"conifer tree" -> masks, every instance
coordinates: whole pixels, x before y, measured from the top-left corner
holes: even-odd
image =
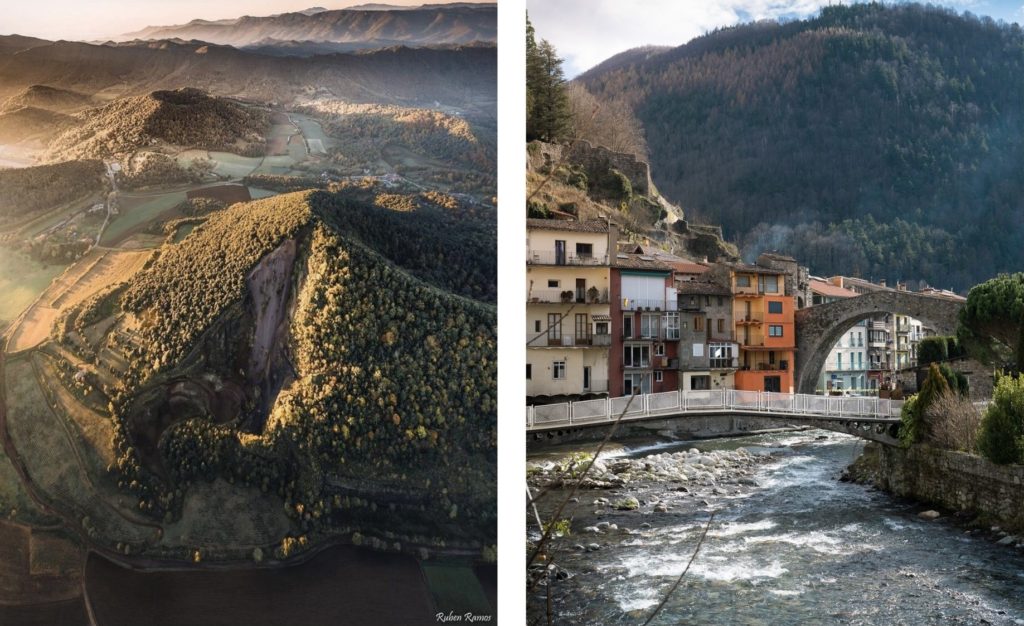
[[[527,77],[527,140],[557,141],[567,136],[571,129],[571,116],[561,59],[552,44],[546,40],[536,41],[535,31],[527,17],[526,65]]]

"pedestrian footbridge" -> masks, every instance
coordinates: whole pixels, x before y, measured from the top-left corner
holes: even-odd
[[[544,405],[527,406],[526,422],[528,434],[582,429],[607,426],[621,417],[621,423],[644,421],[702,418],[721,415],[779,420],[780,424],[808,426],[844,433],[891,445],[897,445],[902,401],[870,397],[830,396],[807,394],[792,394],[724,389],[700,391],[677,391]]]

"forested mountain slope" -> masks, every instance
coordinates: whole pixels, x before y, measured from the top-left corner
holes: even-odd
[[[175,91],[158,91],[147,95],[123,99],[79,115],[75,126],[56,138],[49,148],[50,158],[80,158],[105,157],[133,151],[157,141],[175,145],[242,152],[262,151],[263,135],[269,125],[268,115],[262,110],[241,105],[226,99],[213,97],[197,89],[180,89]]]
[[[728,237],[738,239],[749,254],[769,247],[792,253],[819,274],[850,273],[878,279],[923,279],[942,286],[963,289],[998,272],[1020,267],[1024,259],[1024,36],[1020,28],[932,7],[861,4],[825,8],[818,18],[781,24],[759,23],[717,31],[670,51],[598,66],[578,79],[599,98],[631,104],[647,135],[654,181],[665,195],[701,221],[722,224]]]

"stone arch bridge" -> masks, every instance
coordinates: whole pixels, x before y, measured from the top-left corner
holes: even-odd
[[[880,313],[893,313],[906,315],[920,320],[941,335],[952,335],[956,331],[959,313],[964,303],[946,298],[901,291],[879,291],[796,310],[795,317],[797,348],[795,359],[795,384],[797,393],[814,394],[819,377],[833,346],[852,325]]]

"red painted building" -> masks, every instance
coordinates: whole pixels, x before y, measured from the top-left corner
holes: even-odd
[[[609,355],[609,392],[611,396],[623,396],[635,391],[642,393],[653,393],[678,390],[678,352],[680,321],[672,266],[651,256],[638,254],[618,253],[612,263],[610,281],[610,311],[612,322],[612,343]]]

